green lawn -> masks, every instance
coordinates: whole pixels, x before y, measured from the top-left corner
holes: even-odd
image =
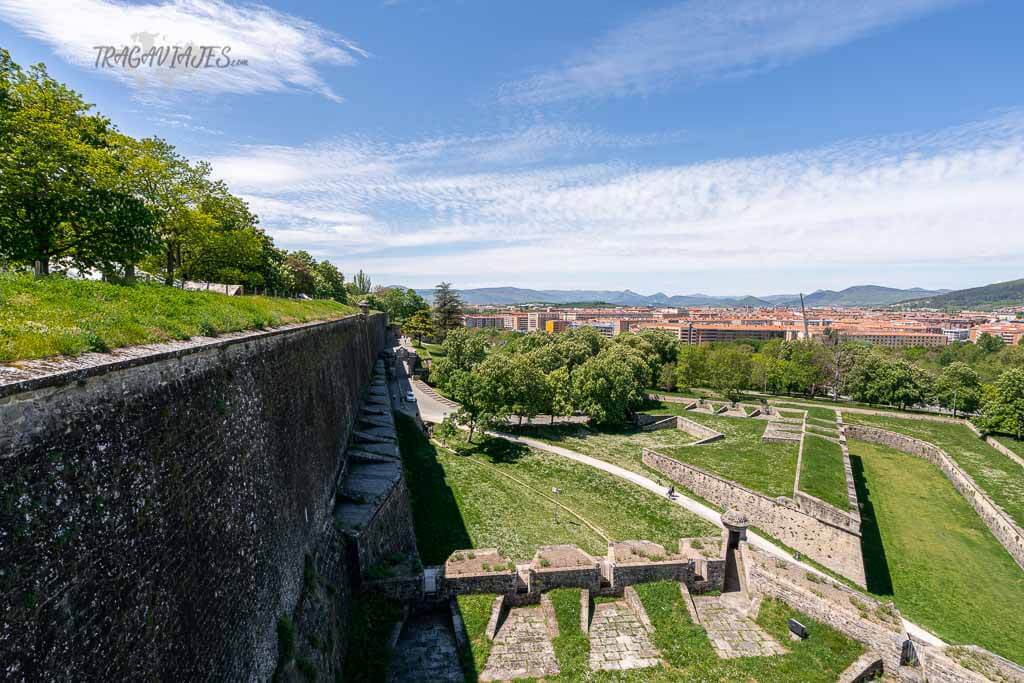
[[[682,412],[687,418],[717,430],[726,436],[723,440],[698,446],[659,450],[665,455],[710,471],[772,497],[792,495],[799,447],[797,443],[789,444],[767,444],[760,441],[767,423],[763,419],[726,417],[690,412]],[[670,411],[672,404],[665,404]]]
[[[898,432],[933,443],[946,451],[986,492],[997,503],[1020,525],[1024,526],[1024,468],[997,451],[975,435],[969,428],[961,424],[945,423],[880,416],[845,413],[843,419],[849,423],[871,425]]]
[[[847,487],[842,452],[839,444],[813,435],[807,434],[804,440],[799,486],[800,490],[833,505],[843,511],[848,509]]]
[[[980,645],[1019,663],[1024,663],[1024,587],[1024,574],[968,504],[937,468],[924,460],[888,448],[850,440],[851,459],[861,505],[864,554],[869,591],[884,600],[892,599],[906,617],[951,642]]]
[[[221,333],[278,326],[289,323],[335,318],[354,313],[358,309],[331,301],[316,300],[306,301],[264,297],[231,297],[213,293],[193,292],[152,284],[125,286],[96,281],[71,279],[55,276],[39,279],[21,275],[0,274],[0,362],[78,354],[91,351],[104,351],[125,346],[216,335]]]
[[[680,430],[668,429],[646,432],[633,428],[618,429],[614,428],[591,428],[574,425],[524,427],[517,430],[518,434],[550,443],[611,462],[627,469],[646,474],[650,471],[643,466],[641,461],[642,447],[661,451],[675,448],[695,442],[696,438]]]
[[[468,640],[472,656],[467,658],[463,653],[462,667],[469,683],[475,683],[478,679],[479,674],[483,672],[491,647],[491,643],[486,636],[486,627],[489,622],[492,605],[496,596],[489,594],[475,594],[473,595],[460,595],[456,597],[463,622],[464,629]]]
[[[993,438],[1001,444],[1009,449],[1020,457],[1024,458],[1024,442],[1018,440],[1014,437],[1005,435],[993,435]]]
[[[591,554],[605,555],[608,540],[647,539],[675,549],[679,538],[714,534],[718,531],[710,524],[654,494],[605,473],[558,456],[543,453],[499,439],[485,439],[478,445],[468,446],[461,436],[451,442],[459,454],[427,442],[409,419],[399,416],[399,435],[414,514],[418,547],[424,564],[440,564],[455,549],[477,547],[496,547],[514,559],[529,559],[541,544],[574,543]],[[561,493],[552,493],[553,486],[561,489]],[[595,525],[604,536],[586,524]]]

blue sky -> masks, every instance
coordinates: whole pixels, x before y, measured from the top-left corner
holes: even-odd
[[[377,283],[431,286],[443,278],[463,287],[605,288],[667,293],[762,294],[870,284],[957,288],[1024,276],[1024,52],[1020,39],[1024,2],[992,0],[688,0],[680,2],[446,2],[431,0],[246,4],[209,0],[125,3],[108,0],[0,0],[0,41],[22,65],[40,60],[130,134],[165,136],[191,157],[211,160],[215,173],[249,201],[279,245],[332,259],[348,274],[363,267]],[[226,45],[249,64],[221,69],[96,69],[94,45],[143,45],[160,44]]]

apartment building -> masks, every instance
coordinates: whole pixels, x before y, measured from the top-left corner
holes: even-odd
[[[497,329],[505,329],[505,316],[497,315],[463,315],[463,322],[464,326],[471,329],[482,329],[486,328]]]
[[[527,332],[545,331],[547,321],[552,320],[562,320],[563,316],[561,312],[553,311],[545,311],[541,312],[531,312],[527,313]]]
[[[981,335],[985,333],[1001,338],[1007,344],[1014,345],[1019,344],[1021,339],[1024,338],[1024,322],[994,322],[975,326],[971,328],[969,338],[971,342],[976,343]]]

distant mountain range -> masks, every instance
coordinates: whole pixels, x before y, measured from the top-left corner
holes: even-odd
[[[460,295],[468,305],[512,305],[532,303],[543,303],[560,305],[584,302],[599,302],[623,306],[662,306],[787,307],[800,305],[799,294],[780,294],[764,296],[712,296],[701,293],[669,296],[661,292],[646,296],[629,290],[538,290],[509,287],[491,287],[459,290]],[[899,289],[868,285],[847,288],[841,291],[819,290],[804,297],[807,306],[882,306],[901,301],[943,294],[951,290]],[[432,300],[433,289],[415,290],[428,301]]]
[[[900,304],[900,307],[913,308],[964,309],[993,308],[1005,306],[1024,305],[1024,278],[972,288],[921,297]]]

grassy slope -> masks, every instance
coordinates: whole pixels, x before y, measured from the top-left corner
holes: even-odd
[[[574,515],[547,499],[552,498],[604,531],[612,540],[647,539],[675,548],[678,538],[716,533],[711,525],[670,502],[624,481],[575,462],[496,439],[470,447],[463,441],[452,442],[462,455],[431,445],[407,419],[400,418],[399,435],[412,498],[419,550],[425,564],[441,563],[454,549],[477,547],[496,547],[516,559],[530,558],[539,545],[573,542],[592,554],[605,554],[608,542]],[[553,486],[562,489],[560,494],[550,493]]]
[[[805,438],[799,486],[801,490],[835,506],[842,511],[848,509],[847,490],[842,454],[839,444],[831,441],[808,434]]]
[[[1024,610],[1024,574],[941,472],[927,461],[884,447],[850,441],[851,458],[862,509],[865,560],[869,590],[883,599],[893,599],[905,616],[952,642],[977,644],[1024,664]]]
[[[1024,469],[980,439],[964,425],[846,413],[843,419],[850,423],[871,425],[898,432],[933,443],[946,451],[988,494],[999,505],[1019,524],[1024,526]]]
[[[491,649],[491,642],[487,638],[485,633],[490,617],[490,613],[495,596],[489,594],[459,595],[457,601],[463,621],[464,630],[469,641],[472,658],[464,657],[462,663],[468,683],[475,683],[485,667],[487,659]]]
[[[993,438],[1019,456],[1024,458],[1024,442],[1018,441],[1015,437],[1003,435],[995,435]]]
[[[75,280],[54,276],[40,280],[18,275],[2,274],[0,278],[0,362],[102,351],[124,346],[190,338],[195,336],[277,326],[289,323],[336,318],[355,312],[355,308],[330,301],[306,301],[261,297],[230,297],[213,293],[191,292],[150,284],[139,284],[129,287],[94,281]]]
[[[792,495],[798,451],[798,444],[765,444],[760,440],[766,426],[765,420],[714,416],[706,414],[682,411],[678,404],[664,404],[654,412],[681,414],[690,419],[717,430],[726,436],[723,440],[706,445],[660,450],[663,454],[711,471],[731,480],[772,497]]]
[[[522,435],[541,440],[614,463],[622,467],[646,474],[648,470],[642,465],[641,458],[642,448],[649,448],[660,451],[672,449],[694,442],[696,438],[682,431],[668,429],[649,432],[643,432],[633,428],[623,429],[606,428],[596,429],[571,425],[537,426],[525,428],[519,431]]]

